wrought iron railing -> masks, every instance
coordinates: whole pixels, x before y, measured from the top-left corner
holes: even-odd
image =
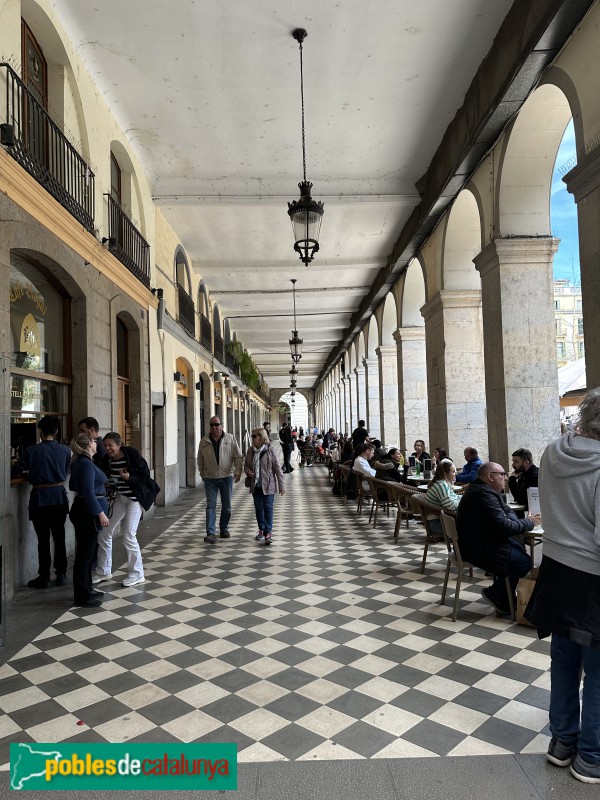
[[[224,365],[224,345],[222,337],[215,331],[214,336],[214,348],[213,352],[215,357]]]
[[[178,285],[178,318],[181,325],[193,336],[195,336],[195,310],[193,301],[182,286]]]
[[[150,248],[144,238],[119,205],[110,195],[106,194],[108,202],[109,234],[107,238],[103,239],[103,243],[107,243],[110,250],[116,258],[128,268],[145,286],[150,287]]]
[[[200,317],[200,340],[202,345],[208,350],[212,353],[212,327],[210,322],[205,316],[201,314]]]
[[[238,377],[240,376],[240,367],[234,358],[230,353],[226,353],[226,365],[230,371],[232,373]]]
[[[95,177],[88,165],[52,119],[47,111],[7,63],[0,63],[0,84],[5,92],[3,139],[8,153],[76,219],[90,232],[94,232],[94,195]]]

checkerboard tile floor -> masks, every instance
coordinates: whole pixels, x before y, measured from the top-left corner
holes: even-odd
[[[478,593],[490,581],[481,574],[463,584],[458,622],[451,623],[451,605],[439,605],[445,560],[442,546],[432,547],[424,575],[419,573],[423,534],[419,527],[404,528],[398,545],[392,540],[393,518],[385,518],[375,530],[354,513],[355,506],[332,496],[323,466],[290,474],[285,498],[276,498],[273,546],[267,548],[254,540],[256,529],[251,499],[240,484],[234,493],[231,538],[210,546],[203,543],[204,500],[195,504],[143,551],[147,583],[124,590],[116,574],[101,609],[71,609],[0,669],[0,762],[6,766],[9,742],[110,741],[236,741],[241,762],[323,759],[351,759],[545,752],[548,743],[549,645],[538,641],[534,630],[497,619]]]

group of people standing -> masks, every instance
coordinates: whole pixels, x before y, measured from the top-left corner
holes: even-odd
[[[27,583],[30,588],[46,589],[51,586],[51,570],[54,565],[56,586],[64,586],[68,583],[65,526],[67,513],[74,527],[76,548],[73,570],[74,605],[85,607],[101,606],[103,592],[94,586],[112,578],[112,539],[116,527],[122,522],[124,544],[127,552],[128,572],[121,585],[129,588],[145,581],[137,530],[143,512],[151,507],[160,489],[151,477],[147,463],[135,448],[126,446],[118,433],[110,432],[100,439],[98,421],[92,417],[82,419],[70,448],[58,442],[59,423],[57,417],[45,416],[38,421],[41,442],[28,448],[12,468],[12,476],[26,475],[32,487],[29,504],[29,517],[36,533],[38,544],[38,576]],[[69,489],[76,494],[70,509],[65,484],[70,471]],[[52,563],[50,539],[54,543],[54,559]]]

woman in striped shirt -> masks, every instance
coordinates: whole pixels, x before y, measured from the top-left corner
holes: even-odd
[[[454,492],[453,485],[456,473],[456,467],[450,459],[442,459],[437,465],[434,476],[428,486],[426,494],[426,499],[433,504],[439,506],[445,511],[452,513],[456,511],[460,501],[460,497]]]

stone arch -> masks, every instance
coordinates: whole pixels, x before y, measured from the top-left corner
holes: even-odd
[[[470,191],[466,189],[459,193],[449,212],[446,216],[442,252],[442,265],[441,286],[443,290],[480,290],[480,277],[475,268],[473,261],[474,257],[482,250],[482,222],[479,208],[475,195]]]
[[[394,339],[394,333],[398,327],[398,319],[396,299],[392,291],[387,296],[384,302],[381,320],[381,344],[385,346],[395,344]]]
[[[421,307],[424,305],[426,297],[426,276],[421,262],[418,258],[414,258],[409,263],[404,275],[403,289],[402,289],[400,309],[400,327],[419,327],[423,325],[423,319],[421,313]]]
[[[556,155],[566,127],[573,114],[569,100],[561,88],[553,83],[546,83],[535,90],[526,101],[501,144],[499,170],[496,185],[496,205],[497,235],[502,237],[515,236],[550,236],[550,188]],[[578,142],[578,151],[582,148]]]
[[[60,34],[47,14],[35,0],[21,0],[21,16],[32,30],[43,51],[48,62],[49,72],[49,110],[54,120],[63,130],[66,136],[81,154],[89,166],[91,158],[88,129],[85,111],[74,70]],[[77,131],[69,130],[65,123],[69,110],[65,104],[65,97],[69,97],[73,105],[72,109],[77,121]],[[64,71],[56,67],[67,67]],[[64,89],[68,82],[68,92]]]
[[[216,302],[213,307],[213,331],[215,335],[222,336],[221,320],[219,308]]]
[[[135,223],[135,216],[139,219],[140,232],[147,239],[147,232],[143,199],[135,167],[127,149],[120,140],[112,140],[110,143],[110,151],[115,157],[122,172],[128,179],[122,186],[122,198],[123,210],[134,219],[131,220]]]
[[[174,278],[175,284],[181,286],[190,297],[192,283],[190,269],[188,259],[182,246],[178,245],[175,251],[173,262]]]
[[[179,468],[179,489],[195,485],[196,477],[195,451],[196,415],[196,380],[193,367],[189,360],[183,356],[179,356],[174,365],[175,371],[183,371],[182,380],[176,384],[175,398],[177,427],[177,461]]]
[[[129,309],[117,303],[114,309],[114,316],[111,323],[113,391],[112,395],[116,400],[113,404],[113,430],[118,430],[126,444],[130,444],[141,450],[141,427],[140,420],[143,409],[142,388],[143,339],[138,322]],[[120,325],[126,330],[126,337],[123,343]]]
[[[202,315],[207,319],[211,318],[210,317],[209,304],[208,294],[206,286],[203,280],[199,283],[198,294],[198,312]]]
[[[374,358],[376,349],[379,345],[379,328],[376,316],[374,313],[370,318],[368,323],[365,344],[366,350],[365,359]]]

